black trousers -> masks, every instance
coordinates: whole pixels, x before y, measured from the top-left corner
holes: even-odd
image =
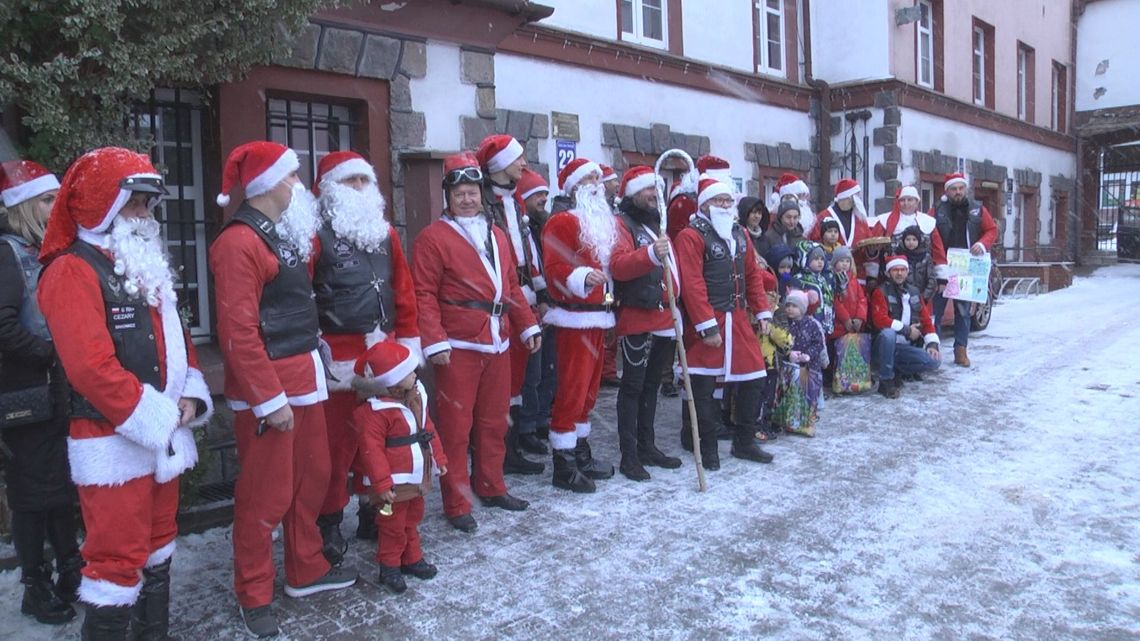
[[[676,347],[675,339],[645,333],[621,337],[618,346],[623,368],[617,400],[617,409],[619,444],[623,457],[635,456],[639,448],[643,450],[653,446],[655,437],[654,427],[658,394],[663,376],[673,361]]]

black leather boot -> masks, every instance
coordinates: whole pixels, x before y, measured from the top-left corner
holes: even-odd
[[[593,458],[591,449],[587,438],[583,437],[577,439],[577,444],[574,451],[575,455],[575,460],[579,470],[590,479],[599,480],[610,479],[614,474],[614,469],[613,465]]]
[[[81,569],[85,564],[79,552],[75,552],[65,557],[57,558],[56,563],[58,576],[55,587],[56,594],[66,602],[73,603],[78,600],[78,590],[82,578]]]
[[[72,620],[76,614],[72,607],[55,593],[51,579],[52,570],[50,564],[44,563],[38,567],[24,573],[21,581],[25,586],[21,608],[22,613],[33,617],[40,623],[52,625],[62,624]]]
[[[318,515],[317,523],[322,539],[322,553],[331,565],[337,566],[343,561],[344,555],[347,550],[347,544],[342,535],[339,528],[343,518],[343,510],[331,513]]]
[[[543,463],[532,461],[524,457],[519,449],[518,430],[518,416],[521,408],[517,406],[510,406],[510,421],[506,437],[506,448],[503,466],[503,474],[511,474],[534,475],[541,474],[546,467]]]
[[[81,641],[126,641],[131,615],[131,606],[103,606],[87,605],[86,613],[81,630]]]
[[[358,515],[358,525],[355,536],[359,540],[377,540],[378,536],[378,531],[376,523],[377,507],[370,502],[361,501],[359,504]]]
[[[736,400],[736,427],[730,454],[737,458],[763,463],[770,463],[774,458],[758,446],[755,440],[755,435],[761,428],[755,423],[760,414],[760,404],[762,399],[765,381],[760,379],[743,382],[738,386]]]
[[[736,429],[736,433],[731,448],[731,455],[737,458],[763,463],[769,463],[773,460],[773,456],[759,447],[756,442],[755,435],[757,428],[753,425],[739,425]]]
[[[592,493],[596,491],[595,483],[580,471],[576,463],[575,450],[569,449],[561,450],[555,448],[552,452],[553,473],[552,482],[554,487],[569,490],[576,493]]]
[[[170,574],[171,560],[167,559],[164,563],[143,569],[143,585],[138,599],[132,607],[130,617],[131,622],[129,638],[133,641],[168,641],[169,620]]]
[[[699,442],[701,450],[702,466],[707,470],[714,471],[720,469],[717,434],[718,430],[722,427],[720,418],[719,403],[713,396],[715,385],[715,377],[711,376],[696,375],[691,377],[691,384],[698,418]]]
[[[680,467],[682,463],[679,458],[668,456],[655,446],[655,427],[651,421],[647,424],[639,422],[636,448],[638,461],[644,466],[654,466],[669,469],[675,469]],[[691,427],[690,429],[690,440],[691,438]]]

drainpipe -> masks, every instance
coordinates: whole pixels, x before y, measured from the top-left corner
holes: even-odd
[[[825,81],[809,77],[806,84],[818,92],[819,106],[816,118],[817,132],[817,141],[820,164],[817,176],[817,184],[813,186],[813,192],[817,195],[817,199],[823,199],[830,189],[831,157],[830,127],[831,117],[831,96],[829,84]],[[826,201],[819,200],[819,204]]]

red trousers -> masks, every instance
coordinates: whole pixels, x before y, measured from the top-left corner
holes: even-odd
[[[293,407],[294,429],[283,433],[270,427],[260,437],[255,434],[258,421],[250,411],[236,411],[234,426],[240,469],[235,488],[233,535],[235,578],[235,590],[240,606],[250,608],[266,605],[272,602],[275,573],[273,554],[272,532],[279,522],[283,524],[284,542],[284,567],[288,584],[294,586],[306,585],[325,575],[330,567],[321,551],[322,541],[316,521],[329,481],[329,459],[324,408],[319,404]]]
[[[127,605],[135,603],[140,589],[140,571],[145,567],[163,562],[172,554],[177,528],[176,517],[179,499],[179,480],[175,479],[163,484],[156,483],[153,474],[131,480],[119,486],[78,486],[78,494],[87,536],[81,549],[86,565],[82,570],[81,600],[96,605]]]
[[[522,389],[524,385],[529,360],[531,353],[520,340],[512,339],[508,352],[510,360],[510,406],[522,405]]]
[[[508,353],[491,354],[462,349],[452,349],[448,366],[435,366],[436,397],[435,402],[437,419],[435,423],[448,461],[448,473],[439,478],[445,514],[451,517],[471,513],[470,493],[485,497],[504,495],[507,491],[503,477],[503,465],[509,408],[510,359]],[[473,447],[473,480],[466,464],[469,444]]]
[[[331,468],[328,488],[319,514],[331,514],[343,510],[349,499],[347,478],[358,448],[358,442],[352,423],[352,413],[358,402],[355,392],[349,391],[329,392],[329,399],[323,403]]]
[[[376,520],[379,536],[378,548],[376,558],[381,565],[392,567],[416,563],[423,558],[418,525],[422,520],[425,510],[425,500],[421,497],[392,504],[392,515],[386,516],[377,513]]]
[[[572,449],[576,443],[577,424],[589,423],[589,414],[596,401],[602,373],[605,336],[607,330],[594,328],[578,329],[560,327],[555,333],[556,349],[556,377],[558,389],[553,401],[550,429],[550,442],[553,449]]]

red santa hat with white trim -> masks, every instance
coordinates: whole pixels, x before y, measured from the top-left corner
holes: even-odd
[[[656,186],[661,181],[650,166],[642,165],[637,165],[628,169],[623,176],[619,191],[619,196],[624,197],[630,197],[647,188]]]
[[[902,255],[894,255],[886,257],[885,267],[886,271],[896,268],[902,268],[909,271],[910,268],[909,263],[906,257]]]
[[[964,173],[959,172],[952,173],[944,174],[944,188],[948,188],[954,185],[959,184],[968,187],[968,181]],[[941,201],[948,201],[948,196],[944,193],[941,197]]]
[[[854,209],[862,218],[866,219],[866,212],[861,199],[857,196],[862,192],[861,187],[855,179],[847,178],[841,178],[835,186],[835,194],[834,203],[838,203],[838,201],[849,197],[853,199],[854,203]]]
[[[703,176],[700,181],[697,201],[698,207],[702,207],[707,201],[722,195],[726,195],[733,196],[732,188],[724,182],[707,176]]]
[[[702,178],[706,176],[726,183],[730,185],[732,184],[731,168],[729,162],[725,159],[709,154],[698,157],[696,163],[696,167]]]
[[[364,377],[370,376],[380,385],[389,388],[397,384],[414,371],[419,366],[419,359],[406,346],[390,341],[382,341],[372,346],[357,359],[354,370],[357,375]]]
[[[584,158],[576,158],[568,163],[558,174],[558,182],[560,190],[565,194],[571,194],[580,181],[590,174],[597,174],[600,180],[602,173],[601,168],[599,164]]]
[[[40,252],[40,261],[46,264],[73,244],[81,232],[101,234],[106,232],[122,208],[134,193],[152,193],[156,198],[167,193],[162,184],[162,179],[148,156],[124,148],[104,147],[86,153],[73,163],[65,174],[49,218]]]
[[[56,176],[39,164],[29,160],[13,160],[0,163],[0,196],[4,207],[11,208],[21,203],[37,197],[49,191],[59,189],[60,183]]]
[[[327,154],[319,163],[312,190],[315,195],[320,196],[322,185],[335,183],[354,176],[364,176],[375,184],[377,180],[374,168],[362,155],[351,151],[338,151]]]
[[[798,196],[802,194],[809,193],[809,189],[806,183],[802,179],[795,175],[790,173],[785,173],[780,178],[777,184],[778,193],[782,197],[788,195],[794,195]]]
[[[910,197],[921,201],[920,195],[917,189],[914,185],[906,185],[901,188],[896,196],[896,200],[906,197]]]
[[[475,154],[480,166],[490,173],[494,173],[502,171],[524,154],[525,150],[518,140],[508,135],[497,134],[486,137],[480,144]]]
[[[543,192],[549,193],[549,187],[547,181],[538,173],[526,167],[516,185],[516,194],[520,202],[524,201],[528,198],[538,193]]]
[[[230,203],[230,195],[235,185],[240,183],[243,187],[246,199],[267,193],[301,166],[296,153],[291,149],[278,143],[263,141],[254,141],[239,146],[230,152],[223,169],[221,190],[216,199],[218,205],[224,207]]]
[[[601,178],[601,182],[607,182],[617,180],[620,178],[614,168],[608,165],[600,164],[600,167],[602,171]]]

